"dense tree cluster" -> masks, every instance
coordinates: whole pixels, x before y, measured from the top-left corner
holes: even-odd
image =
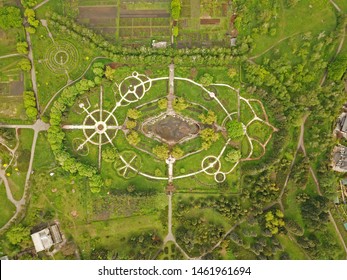
[[[4,7],[0,7],[0,28],[6,30],[8,30],[10,28],[17,28],[22,26],[22,20],[20,10],[19,8],[10,6],[6,6]]]
[[[285,226],[284,217],[284,213],[277,209],[276,211],[270,211],[265,214],[265,227],[271,231],[271,234],[275,235],[275,234],[279,233],[279,230]]]
[[[320,196],[309,196],[309,198],[301,204],[301,212],[304,219],[306,223],[307,227],[313,230],[322,230],[326,224],[329,220],[328,207],[328,200],[326,197]]]
[[[162,244],[162,240],[156,229],[148,230],[139,233],[135,233],[130,236],[127,240],[127,244],[129,245],[130,251],[127,257],[130,257],[130,259],[137,260],[142,259],[149,260],[153,260],[156,255]]]
[[[188,214],[189,210],[197,208],[202,209],[212,209],[231,221],[238,221],[243,217],[244,213],[241,205],[239,201],[236,197],[230,196],[226,196],[222,195],[220,196],[211,196],[195,198],[191,198],[187,200],[180,198],[177,207],[177,213],[176,211],[177,216],[182,217]]]

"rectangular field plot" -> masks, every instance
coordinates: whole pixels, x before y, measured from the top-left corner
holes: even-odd
[[[195,46],[199,47],[204,46],[230,46],[230,19],[233,13],[231,5],[229,2],[224,0],[220,1],[198,0],[186,0],[182,2],[182,11],[179,23],[180,34],[177,39],[177,43],[179,47],[190,47]]]
[[[79,1],[78,13],[79,11],[78,21],[83,24],[93,29],[107,38],[115,41],[120,44],[143,45],[144,43],[148,44],[152,39],[169,41],[171,32],[170,25],[170,1],[166,0],[145,2],[141,1],[130,1],[108,0],[101,1],[89,0]]]

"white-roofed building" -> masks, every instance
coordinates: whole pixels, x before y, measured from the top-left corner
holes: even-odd
[[[50,249],[52,246],[58,243],[62,242],[62,237],[58,227],[55,223],[54,225],[48,227],[38,232],[32,234],[31,237],[35,247],[36,252],[39,252]]]

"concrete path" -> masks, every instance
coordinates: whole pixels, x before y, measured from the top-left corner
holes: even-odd
[[[51,0],[46,0],[42,2],[37,5],[33,8],[35,10],[46,4],[46,3],[50,1]]]
[[[21,56],[22,55],[17,53],[15,54],[11,54],[0,56],[0,59],[3,59],[17,56]]]
[[[8,197],[11,202],[16,206],[16,211],[14,215],[4,226],[0,228],[0,233],[4,231],[11,226],[13,222],[17,219],[22,210],[24,209],[27,201],[26,201],[30,187],[29,180],[30,182],[30,177],[32,173],[33,165],[35,154],[37,141],[39,132],[43,131],[47,131],[50,125],[45,123],[41,120],[37,120],[34,125],[6,125],[0,124],[0,128],[15,128],[34,129],[34,135],[32,143],[31,152],[29,163],[29,166],[27,171],[24,190],[22,198],[18,201],[14,200],[12,195],[8,193]],[[7,178],[3,177],[4,173],[0,171],[0,177],[3,179],[7,192],[11,190],[6,187]],[[11,196],[12,196],[12,200],[11,201]]]
[[[167,96],[168,101],[167,110],[167,114],[169,114],[173,115],[175,112],[173,106],[173,102],[175,101],[174,88],[174,65],[173,63],[169,65],[169,85],[168,98]]]
[[[31,72],[30,70],[32,84],[32,88],[35,95],[36,103],[36,107],[40,115],[40,108],[38,96],[37,82],[35,66],[34,60],[32,43],[31,39],[30,34],[27,30],[26,33],[26,40],[28,44],[28,51],[29,49],[28,56],[29,61],[30,59],[31,65]]]

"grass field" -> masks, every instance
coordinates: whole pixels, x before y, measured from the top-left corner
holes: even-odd
[[[20,200],[23,194],[27,172],[29,166],[29,162],[31,153],[30,153],[33,137],[34,132],[30,129],[21,129],[19,134],[19,138],[20,144],[17,151],[18,158],[17,159],[17,165],[18,171],[15,171],[13,167],[12,173],[13,172],[9,178],[9,183],[13,196],[16,200]]]
[[[0,198],[1,202],[0,207],[0,227],[2,227],[13,215],[15,211],[15,206],[7,199],[5,187],[3,183],[1,183],[0,186]]]
[[[317,35],[324,31],[327,33],[331,31],[335,28],[336,18],[332,5],[326,1],[303,0],[298,2],[298,3],[295,7],[288,9],[281,6],[279,14],[278,30],[275,36],[264,35],[260,36],[254,36],[255,42],[255,47],[251,55],[258,55],[264,52],[273,46],[278,44],[281,40],[285,40],[290,37],[307,32]],[[279,1],[284,2],[284,0]]]

